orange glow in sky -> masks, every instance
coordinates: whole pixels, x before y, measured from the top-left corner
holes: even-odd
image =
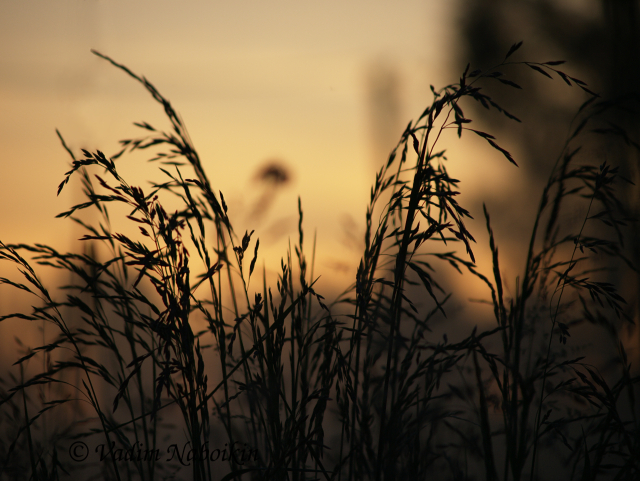
[[[3,2],[0,6],[0,85],[1,238],[5,242],[42,242],[69,249],[81,232],[70,222],[53,217],[82,199],[77,185],[56,197],[56,189],[70,163],[54,131],[58,128],[74,152],[82,148],[116,154],[119,140],[142,134],[131,122],[144,120],[159,128],[168,128],[161,109],[140,85],[89,51],[96,49],[148,78],[182,115],[214,187],[224,192],[238,231],[256,229],[264,256],[275,252],[274,269],[297,228],[297,195],[301,195],[309,241],[317,228],[319,264],[339,273],[341,266],[351,274],[357,260],[345,241],[345,225],[352,225],[359,237],[374,169],[383,162],[408,121],[430,101],[429,83],[436,85],[451,81],[446,56],[455,38],[447,26],[450,14],[445,1],[269,1],[210,2],[138,1]],[[373,139],[368,98],[373,70],[380,65],[397,79],[395,117],[385,124],[390,131],[381,142]],[[292,180],[279,190],[259,219],[250,215],[265,192],[254,179],[259,168],[275,158],[290,170]],[[148,173],[156,168],[140,159],[130,159],[121,169],[142,186]]]
[[[439,87],[457,80],[463,67],[454,53],[457,45],[453,4],[442,0],[355,1],[240,1],[236,2],[114,1],[4,2],[0,5],[0,184],[0,239],[7,243],[46,243],[63,250],[78,249],[78,240],[84,233],[74,223],[54,216],[82,200],[78,183],[72,183],[56,198],[56,190],[71,162],[54,132],[57,127],[77,156],[81,148],[113,155],[119,150],[118,140],[141,136],[142,132],[131,123],[147,121],[159,129],[169,129],[162,109],[138,83],[90,52],[93,48],[148,78],[182,116],[214,188],[223,191],[236,232],[255,231],[260,240],[260,259],[271,273],[277,271],[289,243],[297,240],[297,197],[302,196],[307,256],[317,231],[316,275],[321,273],[320,291],[330,297],[352,283],[362,251],[365,212],[373,177],[411,118],[417,117],[432,100],[429,84]],[[478,198],[507,179],[515,193],[524,183],[519,172],[477,138],[468,144],[448,143],[451,173],[462,180],[462,190]],[[141,158],[123,158],[118,165],[131,185],[145,186],[149,176],[158,179],[157,167]],[[261,169],[273,161],[287,168],[289,179],[278,187],[256,181]],[[483,286],[470,297],[485,297]],[[472,213],[482,220],[480,203]],[[486,230],[480,221],[479,229],[479,242]]]

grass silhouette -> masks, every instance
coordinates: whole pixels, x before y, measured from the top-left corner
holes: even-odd
[[[93,52],[136,80],[162,105],[172,128],[164,132],[145,122],[137,123],[146,136],[121,141],[122,150],[112,157],[84,150],[79,158],[58,134],[73,163],[57,190],[59,194],[74,176],[81,180],[85,201],[60,214],[84,227],[84,253],[62,253],[47,245],[0,245],[0,258],[17,266],[23,280],[0,279],[3,284],[38,297],[30,311],[2,315],[55,327],[56,336],[36,348],[29,348],[2,381],[3,436],[0,445],[1,479],[61,479],[74,474],[112,479],[334,479],[338,480],[449,479],[455,480],[594,479],[637,480],[640,476],[640,438],[636,397],[639,378],[633,372],[620,336],[622,323],[631,323],[625,303],[603,270],[619,261],[634,273],[621,248],[626,214],[616,196],[617,169],[581,153],[579,145],[586,136],[616,134],[610,129],[596,128],[599,116],[616,105],[599,99],[583,82],[558,69],[563,62],[534,63],[511,60],[521,42],[511,48],[502,62],[486,70],[464,71],[458,83],[433,91],[433,101],[407,128],[375,178],[367,210],[363,254],[352,285],[332,303],[315,290],[314,251],[305,243],[302,202],[298,203],[298,240],[283,258],[276,286],[255,280],[260,245],[255,232],[236,233],[222,192],[214,190],[182,121],[166,98],[147,80],[101,53]],[[475,264],[475,239],[465,224],[471,214],[456,201],[461,183],[448,175],[441,143],[445,130],[481,136],[513,165],[516,161],[491,134],[472,128],[462,109],[471,101],[513,120],[519,120],[481,90],[486,81],[521,88],[501,72],[507,67],[526,68],[584,90],[588,98],[578,112],[542,194],[521,276],[513,299],[506,296],[490,214],[484,210],[493,270],[483,275]],[[476,328],[456,342],[433,337],[430,324],[445,314],[449,296],[435,278],[436,262],[483,281],[490,294],[496,326],[481,332]],[[570,357],[571,334],[589,323],[598,325],[618,346],[613,367],[591,365],[588,351]],[[166,178],[145,188],[130,185],[117,168],[129,153],[148,149],[161,149],[151,158]],[[70,282],[51,292],[40,282],[35,266],[67,272]],[[112,231],[111,220],[114,210],[136,227],[125,233]],[[585,212],[578,224],[567,223],[561,211],[578,206]],[[90,224],[80,214],[96,208],[101,219]],[[593,223],[605,226],[598,237],[589,233]],[[177,202],[181,206],[171,213],[162,206]],[[42,368],[32,369],[36,359],[42,358]]]

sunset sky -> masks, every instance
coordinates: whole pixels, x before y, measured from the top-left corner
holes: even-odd
[[[430,83],[437,87],[456,81],[465,65],[456,56],[457,39],[455,2],[441,0],[263,1],[213,2],[209,1],[49,1],[0,2],[0,202],[0,239],[7,243],[49,243],[62,250],[73,249],[83,232],[70,221],[54,217],[82,199],[78,185],[73,183],[57,198],[55,192],[71,161],[54,133],[57,127],[75,153],[82,148],[114,155],[121,140],[143,134],[131,122],[147,121],[159,129],[169,128],[161,108],[139,84],[89,51],[94,48],[149,79],[182,116],[215,189],[223,191],[237,232],[254,229],[261,240],[261,258],[268,270],[277,270],[290,238],[296,240],[298,195],[302,196],[308,249],[316,229],[318,237],[317,273],[343,288],[352,281],[361,253],[365,209],[375,170],[382,163],[409,120],[420,114],[431,100]],[[478,199],[508,178],[514,193],[526,182],[497,153],[475,138],[472,142],[443,144],[450,150],[451,170],[462,182],[462,190]],[[274,195],[255,179],[260,168],[272,160],[288,167],[292,180]],[[149,175],[157,179],[156,166],[139,159],[123,159],[119,165],[132,184],[144,186]],[[392,105],[376,104],[376,92],[387,89]],[[473,213],[481,218],[481,202]]]
[[[344,248],[340,230],[352,220],[360,229],[374,170],[393,145],[393,139],[383,152],[373,148],[368,92],[376,67],[392,73],[398,81],[398,119],[389,139],[397,138],[410,118],[415,117],[430,100],[429,85],[451,81],[446,55],[454,47],[455,35],[448,27],[451,14],[444,1],[271,1],[209,2],[77,0],[56,2],[1,2],[0,7],[0,91],[1,232],[3,242],[44,242],[67,248],[78,235],[71,222],[53,218],[81,198],[76,185],[56,198],[56,189],[70,163],[54,132],[58,128],[72,149],[102,150],[108,155],[118,151],[118,140],[142,134],[131,122],[145,120],[160,128],[168,128],[161,109],[139,84],[89,52],[92,48],[109,56],[149,79],[172,103],[185,121],[214,187],[224,192],[237,226],[257,230],[265,249],[280,240],[279,251],[297,228],[297,194],[301,194],[309,238],[317,227],[319,248],[335,254],[325,261],[339,265]],[[292,172],[292,182],[278,194],[263,219],[247,219],[261,196],[261,187],[254,179],[258,168],[271,159],[278,160]],[[156,167],[132,159],[124,169],[144,186],[145,173]]]

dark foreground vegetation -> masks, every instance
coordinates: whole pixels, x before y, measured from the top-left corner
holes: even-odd
[[[304,235],[302,202],[299,206],[299,232],[293,249],[285,254],[276,286],[261,278],[258,234],[236,232],[222,192],[213,186],[178,114],[149,81],[101,54],[94,52],[142,84],[163,107],[172,129],[162,132],[146,122],[135,124],[146,132],[143,138],[122,141],[122,150],[110,159],[98,150],[76,157],[59,135],[73,162],[57,192],[78,176],[87,200],[59,215],[78,222],[86,231],[83,253],[62,253],[47,245],[0,245],[0,259],[14,264],[23,278],[2,279],[4,293],[16,288],[34,295],[32,310],[1,316],[39,324],[50,335],[40,347],[30,347],[1,381],[0,479],[150,479],[523,480],[640,480],[639,378],[633,370],[622,340],[635,315],[611,281],[637,275],[622,247],[628,214],[616,195],[620,181],[614,159],[596,159],[579,147],[595,137],[634,144],[622,130],[599,122],[600,115],[620,107],[593,94],[582,81],[560,71],[562,62],[533,63],[512,60],[521,44],[515,44],[501,63],[484,71],[466,68],[459,82],[433,92],[433,102],[408,127],[375,178],[367,211],[362,257],[351,287],[332,303],[315,290],[314,252]],[[491,134],[476,130],[463,111],[476,101],[492,114],[519,120],[483,92],[485,82],[520,88],[505,75],[516,67],[584,91],[585,98],[539,200],[526,255],[511,298],[507,296],[491,220],[501,214],[484,209],[489,246],[478,245],[465,224],[471,213],[455,201],[461,184],[448,175],[442,141],[446,132],[481,136],[513,165],[516,161]],[[433,322],[445,318],[450,297],[436,278],[435,266],[482,280],[496,320],[489,330],[472,329],[453,339],[432,333]],[[161,149],[153,158],[166,180],[143,187],[129,185],[117,169],[128,153],[146,149]],[[37,269],[59,269],[69,281],[53,291],[42,285]],[[492,271],[481,273],[474,262],[478,251],[491,253]],[[577,334],[595,325],[598,343],[580,346]],[[113,232],[113,212],[128,219],[135,230]],[[83,218],[83,210],[99,211],[100,219],[92,223]],[[582,213],[571,220],[565,211]]]

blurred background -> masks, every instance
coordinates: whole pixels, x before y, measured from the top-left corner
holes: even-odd
[[[639,91],[638,1],[626,0],[395,0],[260,1],[212,2],[70,0],[47,2],[0,2],[0,239],[6,243],[47,243],[63,250],[76,249],[82,230],[54,216],[82,200],[79,185],[72,182],[58,198],[55,192],[71,161],[54,132],[57,127],[73,151],[99,149],[111,156],[119,150],[119,140],[143,135],[131,122],[147,121],[160,130],[169,128],[161,108],[136,81],[89,52],[94,48],[149,79],[182,116],[215,189],[223,191],[237,232],[255,229],[260,241],[260,259],[268,271],[275,271],[297,233],[297,196],[302,198],[308,255],[317,230],[316,274],[322,275],[318,290],[330,297],[352,283],[361,252],[365,210],[374,176],[410,120],[417,117],[432,98],[429,86],[441,87],[457,80],[468,62],[480,68],[499,63],[512,43],[525,41],[518,58],[535,61],[568,60],[567,72],[587,82],[591,89],[610,97]],[[470,108],[466,116],[477,119],[477,128],[493,133],[521,166],[517,169],[479,138],[442,137],[452,175],[461,180],[461,202],[478,221],[469,227],[479,243],[476,253],[481,268],[490,268],[482,210],[484,200],[493,216],[505,278],[512,290],[522,265],[541,188],[569,130],[569,120],[587,96],[581,90],[522,71],[523,92],[502,90],[495,96],[523,121],[520,125]],[[124,157],[119,167],[135,186],[155,176],[156,166]],[[629,150],[598,147],[597,155],[604,153],[632,178],[637,178],[637,158]],[[486,289],[468,276],[462,276],[464,297],[488,297]],[[7,313],[16,300],[0,290],[1,310]],[[637,134],[638,125],[621,113],[617,120]],[[630,190],[624,200],[635,210],[637,196]],[[629,283],[628,296],[637,297],[636,283]],[[8,265],[0,265],[0,275],[6,276]]]
[[[360,249],[364,212],[374,174],[397,141],[409,120],[419,114],[430,99],[429,84],[440,85],[462,66],[450,56],[458,39],[451,28],[453,11],[449,2],[425,1],[230,2],[87,1],[0,3],[0,121],[2,176],[0,224],[3,242],[42,242],[69,249],[82,234],[70,222],[53,217],[82,199],[78,184],[55,195],[70,161],[55,133],[57,127],[73,151],[99,149],[111,156],[119,150],[118,141],[145,133],[131,124],[145,120],[161,130],[169,127],[161,107],[131,78],[89,52],[94,48],[149,79],[182,115],[215,189],[223,191],[237,232],[256,229],[267,269],[278,269],[290,236],[297,233],[297,196],[301,194],[309,243],[318,229],[318,270],[330,275],[354,274],[353,247]],[[158,168],[141,160],[124,159],[118,167],[142,187]]]

